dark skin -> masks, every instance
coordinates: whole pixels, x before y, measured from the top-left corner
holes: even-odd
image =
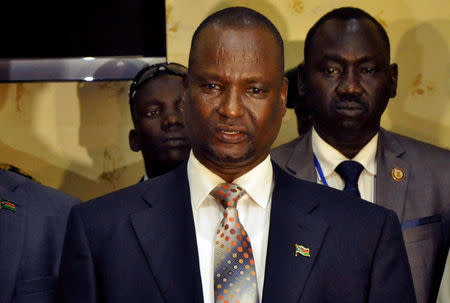
[[[320,137],[348,158],[353,158],[373,137],[380,130],[380,120],[390,98],[395,97],[397,88],[398,68],[396,64],[390,64],[388,51],[380,33],[374,24],[366,19],[351,19],[347,21],[332,19],[322,24],[314,36],[311,45],[310,58],[306,58],[305,64],[299,65],[299,91],[306,96],[308,104],[312,110],[314,126]]]
[[[129,139],[130,147],[134,152],[142,151],[147,175],[149,178],[158,176],[171,170],[177,166],[188,157],[190,148],[184,127],[182,103],[183,85],[183,79],[179,76],[167,74],[161,74],[143,84],[137,91],[133,100],[134,121],[133,121],[135,129],[131,130],[129,134]]]
[[[283,63],[280,49],[271,33],[265,27],[253,27],[237,28],[209,25],[200,32],[195,48],[191,50],[191,58],[184,96],[185,104],[185,119],[194,154],[200,162],[227,182],[231,182],[252,169],[266,158],[281,126],[281,121],[286,111],[287,81],[283,76]]]

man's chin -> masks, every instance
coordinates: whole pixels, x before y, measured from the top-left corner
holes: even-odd
[[[217,163],[218,166],[240,166],[239,164],[245,165],[252,159],[256,151],[253,149],[249,149],[244,152],[220,151],[209,149],[208,148],[207,152],[211,161]]]

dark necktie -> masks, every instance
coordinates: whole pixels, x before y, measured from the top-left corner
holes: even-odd
[[[214,259],[214,295],[216,303],[223,303],[227,302],[232,303],[259,303],[257,285],[256,272],[250,239],[239,219],[236,207],[238,200],[246,193],[243,189],[237,185],[232,183],[222,183],[217,186],[211,191],[211,195],[225,208],[224,216],[217,231]]]
[[[361,173],[364,168],[361,164],[355,161],[348,160],[342,162],[336,167],[335,171],[342,177],[345,182],[345,186],[343,191],[352,193],[358,197],[361,197],[358,188],[358,180]]]

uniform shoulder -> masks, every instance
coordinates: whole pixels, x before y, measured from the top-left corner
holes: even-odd
[[[406,152],[411,153],[419,154],[423,157],[436,157],[449,159],[450,155],[450,151],[446,149],[409,137],[389,131],[383,130],[381,134],[385,144],[389,146],[392,142],[391,141],[399,143],[403,147]]]
[[[12,171],[4,170],[0,170],[0,187],[2,187],[4,194],[2,195],[8,195],[4,193],[9,192],[19,201],[12,201],[12,202],[26,205],[27,209],[31,212],[35,209],[42,212],[53,213],[66,212],[74,205],[80,202],[78,199],[58,190],[42,184],[35,181],[26,176],[17,173]]]
[[[88,214],[94,216],[101,214],[103,216],[123,217],[140,210],[149,207],[144,198],[144,194],[148,192],[153,194],[162,191],[162,192],[171,190],[170,185],[174,183],[171,177],[174,174],[170,173],[135,184],[129,186],[101,196],[91,199],[75,207],[83,214]]]
[[[79,218],[83,225],[87,233],[99,239],[116,232],[120,226],[129,226],[131,216],[157,208],[162,204],[165,205],[171,201],[165,200],[164,195],[170,192],[174,192],[175,179],[181,176],[173,175],[173,171],[164,175],[120,189],[111,193],[94,198],[72,208],[72,218]],[[176,203],[183,203],[184,201],[177,200]]]

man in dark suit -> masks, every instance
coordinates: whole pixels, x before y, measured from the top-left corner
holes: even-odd
[[[365,12],[355,8],[340,8],[325,15],[309,30],[305,43],[305,63],[298,66],[299,92],[304,95],[313,113],[313,129],[304,135],[274,150],[271,156],[284,170],[298,178],[327,185],[339,189],[352,190],[364,199],[395,211],[401,222],[418,301],[422,303],[435,302],[449,245],[450,187],[450,152],[379,128],[380,120],[390,98],[395,97],[397,84],[397,65],[390,63],[389,39],[383,27],[372,17]],[[351,163],[360,169],[355,181],[348,180],[343,170],[345,163]]]
[[[175,168],[188,157],[190,148],[184,127],[182,102],[183,86],[183,80],[187,72],[187,68],[177,63],[158,63],[144,68],[135,76],[130,86],[129,99],[130,111],[134,127],[129,133],[129,142],[131,150],[137,152],[141,151],[144,160],[146,173],[141,181],[161,175]]]
[[[218,11],[204,20],[193,35],[184,95],[186,128],[192,145],[192,151],[187,162],[167,174],[85,203],[71,212],[62,260],[59,302],[71,303],[118,302],[221,302],[284,302],[415,302],[409,266],[398,220],[393,212],[337,191],[291,177],[270,161],[270,148],[277,135],[286,110],[287,82],[283,75],[283,42],[277,30],[266,17],[248,8],[236,7]]]
[[[55,289],[59,272],[60,259],[67,220],[70,208],[78,201],[67,195],[33,181],[19,173],[1,169],[0,174],[0,297],[1,303],[50,303],[54,302]]]

